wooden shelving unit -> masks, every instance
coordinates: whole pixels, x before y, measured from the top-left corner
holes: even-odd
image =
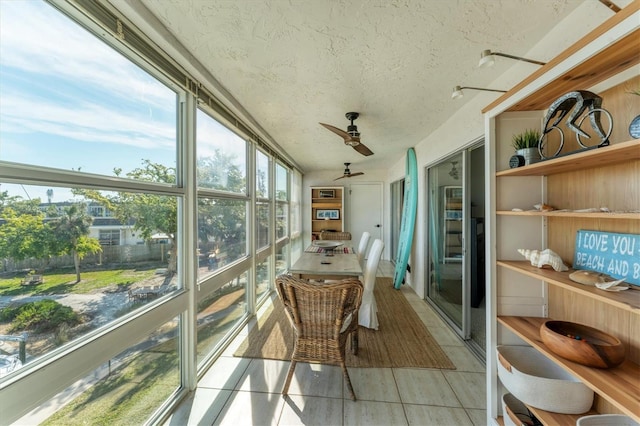
[[[576,377],[596,393],[591,412],[578,415],[551,413],[529,407],[544,425],[574,425],[580,416],[601,413],[623,413],[640,422],[640,291],[638,287],[620,292],[609,292],[570,281],[569,273],[534,267],[517,252],[517,248],[554,250],[569,266],[573,260],[576,232],[581,229],[617,233],[640,234],[640,140],[630,140],[627,127],[631,119],[640,113],[640,99],[628,93],[640,84],[640,75],[634,75],[630,80],[609,84],[607,89],[600,92],[604,107],[612,114],[614,123],[609,146],[581,151],[517,168],[509,169],[510,139],[515,132],[540,125],[550,104],[565,93],[575,90],[589,90],[597,84],[607,81],[640,62],[637,47],[640,42],[640,0],[636,0],[485,108],[491,128],[487,131],[488,155],[492,157],[493,179],[486,203],[490,204],[488,246],[493,248],[488,257],[488,279],[491,303],[486,313],[497,322],[497,328],[488,331],[490,344],[487,355],[487,379],[489,386],[489,410],[498,424],[500,400],[494,351],[497,344],[513,344],[518,339],[534,348]],[[586,324],[618,337],[626,348],[626,361],[613,369],[597,369],[571,362],[554,354],[541,341],[539,331],[541,324],[550,318]],[[537,203],[549,204],[558,210],[545,212],[530,210]],[[573,141],[562,154],[578,149]],[[609,211],[578,211],[606,207]]]
[[[541,340],[539,334],[540,327],[547,318],[508,316],[498,317],[498,321],[540,352],[573,375],[583,381],[586,385],[624,413],[636,419],[640,419],[640,366],[627,360],[618,367],[607,369],[590,368],[567,360],[560,357],[550,350],[546,346]]]
[[[443,263],[460,263],[462,260],[462,253],[463,249],[462,244],[462,186],[444,186],[441,188],[442,212],[443,223],[442,226],[442,237],[443,245],[442,249]]]
[[[311,187],[311,223],[312,229],[311,236],[312,240],[318,239],[320,232],[323,230],[344,231],[344,188],[340,186],[328,186],[324,187]],[[316,217],[318,210],[323,210],[338,211],[338,219],[320,218]]]

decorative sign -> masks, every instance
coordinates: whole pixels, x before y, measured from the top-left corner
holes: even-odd
[[[578,230],[576,237],[573,269],[590,270],[595,271],[609,275],[618,279],[625,279],[626,283],[640,286],[640,235],[634,234],[626,234],[585,230]]]

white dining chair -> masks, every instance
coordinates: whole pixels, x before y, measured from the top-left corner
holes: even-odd
[[[363,232],[363,233],[358,246],[357,253],[358,260],[359,262],[363,262],[371,235],[368,231]]]
[[[374,289],[376,280],[376,276],[380,258],[385,244],[380,239],[376,239],[373,243],[369,253],[364,272],[363,280],[364,290],[361,304],[358,315],[358,321],[359,325],[372,329],[378,330],[379,325],[377,315],[377,305],[374,293]]]

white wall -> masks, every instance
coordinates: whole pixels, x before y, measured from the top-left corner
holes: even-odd
[[[427,234],[425,189],[426,185],[426,168],[471,143],[484,135],[484,118],[481,110],[500,95],[490,92],[480,92],[465,90],[465,100],[469,97],[473,97],[445,122],[431,132],[419,143],[415,146],[418,168],[418,207],[412,252],[409,261],[412,272],[407,274],[406,283],[412,287],[420,297],[425,298],[425,273],[426,249],[428,245]],[[597,1],[584,3],[580,6],[528,52],[524,56],[533,59],[553,57],[571,45],[611,16],[613,12]],[[514,61],[513,66],[506,72],[496,78],[495,83],[486,87],[509,89],[536,70],[538,66],[522,62]],[[385,182],[385,201],[390,199],[389,188],[391,183],[404,177],[406,159],[403,157],[390,167]],[[389,227],[390,207],[388,202],[385,208],[385,241],[388,246],[390,241]],[[457,84],[473,86],[472,75],[470,81],[452,82],[452,87]],[[630,1],[615,2],[621,7],[627,5]],[[566,28],[573,28],[568,32]]]

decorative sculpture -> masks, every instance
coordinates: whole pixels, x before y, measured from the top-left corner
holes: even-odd
[[[551,266],[555,271],[559,272],[568,271],[569,268],[565,265],[558,254],[549,249],[542,250],[518,249],[518,252],[531,262],[531,265],[540,268],[546,265]]]
[[[552,103],[549,108],[544,122],[543,131],[539,141],[538,148],[540,154],[543,159],[546,158],[543,151],[546,135],[555,129],[559,131],[561,136],[559,147],[551,157],[557,156],[562,150],[564,143],[564,132],[557,126],[567,115],[567,127],[576,133],[577,139],[581,147],[586,148],[591,148],[582,142],[582,138],[590,138],[590,135],[581,129],[582,122],[588,115],[592,127],[600,137],[600,141],[597,147],[609,145],[608,139],[611,134],[613,125],[611,114],[606,110],[602,108],[602,98],[592,92],[581,90],[577,90],[565,94]],[[600,122],[601,113],[606,114],[609,120],[609,130],[605,132]],[[576,122],[583,113],[588,109],[588,113],[577,123]],[[550,126],[549,123],[555,118],[556,118]]]

